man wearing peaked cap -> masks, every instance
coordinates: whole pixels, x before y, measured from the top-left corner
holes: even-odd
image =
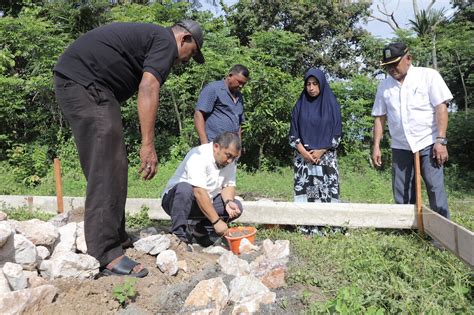
[[[386,46],[383,51],[383,61],[381,62],[381,66],[383,66],[399,62],[403,56],[405,56],[408,52],[408,48],[402,43],[393,43]]]
[[[448,159],[447,142],[446,134],[448,123],[448,115],[447,106],[453,97],[449,89],[439,73],[435,69],[412,66],[412,57],[406,45],[402,43],[396,42],[383,47],[381,65],[389,75],[386,79],[379,84],[372,112],[374,118],[374,128],[372,158],[375,166],[381,166],[382,158],[380,145],[386,120],[387,121],[391,138],[392,158],[392,185],[395,202],[401,204],[414,204],[416,200],[414,168],[414,153],[419,151],[420,157],[421,171],[427,190],[430,206],[434,210],[445,217],[450,218],[444,182],[443,166]]]
[[[152,180],[157,170],[157,156],[154,145],[154,129],[159,100],[159,93],[173,66],[180,63],[186,64],[192,56],[197,63],[205,63],[201,50],[203,46],[203,33],[199,24],[191,20],[183,20],[170,27],[141,23],[111,23],[92,30],[83,35],[71,44],[61,56],[54,69],[54,75],[56,99],[71,127],[77,147],[82,168],[87,181],[87,191],[85,210],[85,236],[89,254],[99,261],[103,274],[110,275],[127,275],[144,278],[148,272],[143,266],[124,255],[124,247],[131,247],[131,240],[125,230],[125,204],[127,193],[128,162],[123,133],[120,104],[124,102],[138,92],[137,103],[141,134],[140,158],[141,162],[140,172],[145,180]]]

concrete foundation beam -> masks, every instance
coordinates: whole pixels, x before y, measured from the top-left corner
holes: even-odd
[[[237,222],[257,224],[281,224],[330,226],[363,227],[406,229],[416,228],[416,212],[415,205],[378,204],[338,203],[310,203],[276,202],[264,200],[266,201],[243,201],[244,212]],[[39,210],[52,213],[57,213],[57,207],[56,196],[22,196],[0,195],[0,207],[12,208],[25,207],[31,210]],[[145,205],[149,210],[149,218],[157,220],[170,220],[169,216],[161,209],[161,199],[128,198],[126,204],[126,211],[132,214],[137,213]],[[85,197],[64,197],[64,212],[84,207]]]

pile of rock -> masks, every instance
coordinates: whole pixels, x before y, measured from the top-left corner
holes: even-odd
[[[275,303],[276,294],[269,290],[285,286],[285,276],[289,255],[289,240],[279,240],[274,243],[268,239],[263,242],[261,249],[257,247],[257,253],[264,252],[253,259],[257,255],[244,255],[242,259],[228,251],[217,251],[215,247],[207,250],[208,251],[221,254],[217,262],[222,272],[226,275],[230,275],[232,279],[227,287],[222,277],[217,277],[199,282],[186,299],[182,312],[187,313],[219,314],[230,302],[233,306],[232,314],[246,314],[258,312],[262,305]]]
[[[22,221],[8,220],[5,214],[0,211],[0,313],[22,313],[26,311],[34,311],[44,304],[52,303],[58,290],[45,279],[65,278],[69,277],[82,279],[95,277],[99,272],[99,263],[94,257],[87,255],[87,248],[84,235],[84,223],[68,222],[67,214],[57,216],[48,222],[37,220]],[[188,313],[219,313],[230,302],[233,306],[233,313],[257,312],[262,304],[270,304],[275,302],[275,293],[269,290],[285,286],[285,276],[289,254],[289,241],[275,241],[265,240],[261,246],[248,246],[248,253],[240,257],[220,246],[216,246],[204,249],[205,253],[219,255],[215,260],[223,277],[216,277],[199,282],[186,299],[182,311]],[[179,270],[187,272],[187,264],[185,260],[179,260],[175,251],[170,249],[172,243],[177,239],[170,235],[159,234],[154,227],[140,231],[140,239],[133,244],[135,249],[156,257],[156,266],[163,273],[169,276],[175,276]]]
[[[21,313],[25,311],[30,311],[44,303],[51,303],[58,291],[55,287],[47,284],[46,278],[72,277],[81,278],[93,277],[99,273],[99,262],[94,258],[85,254],[87,250],[85,244],[83,224],[73,223],[66,224],[60,217],[47,223],[36,219],[24,221],[7,220],[7,216],[2,212],[0,226],[0,313]]]

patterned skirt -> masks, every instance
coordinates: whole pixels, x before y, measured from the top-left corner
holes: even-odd
[[[294,202],[339,202],[339,175],[337,163],[337,154],[335,150],[328,150],[322,157],[318,164],[308,164],[299,153],[295,149],[294,168]]]

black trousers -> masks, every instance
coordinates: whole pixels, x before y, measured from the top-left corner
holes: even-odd
[[[188,230],[188,220],[194,221],[196,225],[196,231],[202,233],[212,231],[214,230],[211,223],[202,212],[198,205],[194,194],[192,185],[185,182],[181,182],[176,185],[163,196],[162,202],[162,206],[166,213],[170,215],[172,221],[171,232],[179,238],[183,240],[190,240],[191,234],[190,236],[191,231]],[[238,217],[231,219],[225,209],[224,203],[220,194],[219,194],[212,201],[217,214],[226,222],[234,221]],[[235,201],[242,213],[243,209],[241,202],[238,200]]]
[[[85,87],[57,73],[54,75],[56,99],[65,117],[71,126],[75,141],[78,150],[81,166],[87,181],[84,224],[86,242],[89,254],[97,259],[102,267],[124,253],[121,243],[129,238],[125,230],[125,207],[127,188],[128,163],[124,140],[120,105],[111,91],[92,85]]]

